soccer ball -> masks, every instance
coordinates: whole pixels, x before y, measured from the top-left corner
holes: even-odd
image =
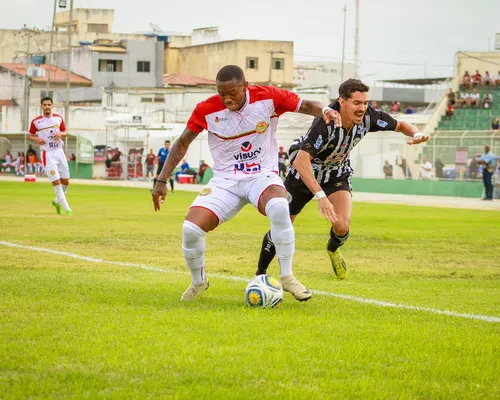
[[[279,306],[283,299],[283,289],[279,281],[276,279],[267,275],[259,275],[252,279],[248,284],[245,290],[245,300],[248,305],[254,307],[271,308]]]

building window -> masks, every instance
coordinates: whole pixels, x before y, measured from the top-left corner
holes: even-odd
[[[273,58],[273,69],[278,70],[283,70],[284,68],[284,59],[282,58]]]
[[[140,103],[151,103],[153,102],[153,98],[151,97],[141,97],[140,101],[142,102]]]
[[[115,60],[99,59],[99,72],[123,72],[123,61],[121,60]]]
[[[165,97],[163,96],[155,96],[153,100],[155,104],[156,103],[165,103]]]
[[[104,24],[88,23],[87,26],[87,32],[98,33],[109,33],[108,28],[108,24]]]
[[[258,58],[256,57],[246,57],[246,69],[258,69]]]
[[[137,64],[137,72],[144,72],[149,73],[150,71],[150,61],[138,61]]]
[[[45,97],[49,97],[53,99],[53,91],[40,91],[40,99],[44,98]]]

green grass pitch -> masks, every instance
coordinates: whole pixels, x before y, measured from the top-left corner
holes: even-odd
[[[313,201],[296,220],[295,276],[315,292],[311,301],[300,304],[287,293],[280,309],[249,309],[243,302],[244,279],[254,276],[262,237],[268,228],[268,221],[249,205],[235,218],[207,235],[206,269],[212,286],[196,303],[180,304],[177,299],[190,282],[180,245],[182,221],[195,194],[179,191],[169,196],[160,213],[155,213],[148,189],[72,185],[67,196],[75,214],[71,217],[57,215],[50,203],[54,195],[49,183],[29,184],[0,181],[0,399],[359,399],[500,399],[500,212],[354,203],[351,237],[342,250],[351,269],[348,281],[336,281],[325,251],[329,228],[325,219],[318,219],[316,205]],[[489,320],[463,318],[462,314],[495,317]],[[276,260],[270,268],[271,275],[279,276]],[[419,308],[395,308],[396,303]],[[364,298],[388,303],[365,303]],[[435,310],[453,311],[449,314],[437,314]],[[43,248],[68,254],[47,253]]]

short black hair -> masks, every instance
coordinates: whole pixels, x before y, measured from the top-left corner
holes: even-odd
[[[349,99],[355,91],[356,92],[367,92],[369,91],[369,87],[359,80],[357,79],[353,79],[351,78],[342,83],[339,88],[339,97],[343,98],[344,99]]]
[[[218,72],[216,77],[216,81],[221,82],[228,82],[234,79],[237,81],[242,83],[245,82],[245,78],[243,70],[239,66],[235,65],[227,65],[222,68]]]
[[[165,143],[170,143],[170,140],[165,140]]]
[[[41,98],[41,100],[40,104],[42,105],[44,101],[50,101],[51,103],[52,104],[53,104],[53,100],[52,98],[48,96],[45,96]]]

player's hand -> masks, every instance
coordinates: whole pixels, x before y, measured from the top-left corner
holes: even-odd
[[[333,121],[335,127],[341,127],[342,125],[342,120],[340,114],[340,113],[335,110],[329,108],[325,108],[323,118],[326,124],[331,124],[329,123]]]
[[[406,143],[410,144],[408,145],[414,145],[419,144],[425,142],[429,140],[429,136],[423,134],[419,132],[415,134],[414,133],[414,137]]]
[[[53,137],[53,141],[56,142],[57,142],[61,139],[61,135],[59,134],[55,134]]]
[[[167,193],[167,187],[166,183],[155,181],[155,183],[154,187],[152,191],[152,198],[154,205],[155,212],[160,210],[160,199],[162,203],[163,201],[164,203]]]
[[[321,218],[323,214],[329,222],[333,223],[338,221],[338,219],[333,206],[330,202],[327,197],[318,200],[319,216],[319,218]]]

